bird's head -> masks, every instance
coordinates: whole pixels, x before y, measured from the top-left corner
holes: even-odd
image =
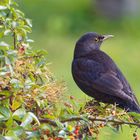
[[[75,49],[75,54],[76,56],[80,56],[90,52],[91,51],[95,50],[99,50],[101,45],[103,41],[109,38],[113,37],[113,35],[101,35],[94,32],[90,32],[85,34],[77,41]]]

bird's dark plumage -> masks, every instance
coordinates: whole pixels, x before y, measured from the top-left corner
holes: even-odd
[[[103,41],[108,38],[112,36],[110,35],[106,36],[102,35],[98,35],[97,33],[92,33],[92,32],[84,35],[77,41],[74,53],[74,58],[72,64],[72,74],[75,81],[79,88],[88,95],[95,98],[97,100],[105,103],[109,103],[114,104],[114,103],[118,104],[118,106],[127,110],[127,111],[131,111],[135,112],[140,113],[140,108],[137,100],[129,84],[117,66],[113,61],[107,54],[100,50],[100,47]]]

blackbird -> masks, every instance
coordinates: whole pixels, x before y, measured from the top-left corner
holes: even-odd
[[[115,104],[116,103],[119,107],[124,109],[127,111],[140,113],[140,109],[139,104],[129,84],[124,76],[120,70],[111,58],[104,52],[100,50],[101,45],[103,41],[114,36],[110,35],[101,35],[94,32],[90,32],[85,34],[77,41],[74,52],[74,56],[72,64],[72,73],[74,80],[80,89],[88,95],[92,97],[97,100],[97,101],[111,104]]]

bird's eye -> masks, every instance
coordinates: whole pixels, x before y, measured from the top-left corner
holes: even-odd
[[[97,42],[100,40],[96,37],[95,40]]]
[[[98,42],[99,40],[100,39],[96,37],[95,40],[95,42]]]

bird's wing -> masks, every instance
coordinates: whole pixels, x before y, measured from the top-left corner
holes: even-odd
[[[128,95],[133,97],[134,101],[138,106],[139,104],[139,103],[131,88],[129,84],[123,75],[121,71],[117,68],[117,76],[121,81],[123,85],[123,90],[125,93],[126,91]]]
[[[107,94],[110,95],[118,97],[128,101],[131,101],[132,103],[133,99],[133,98],[125,92],[123,90],[123,85],[122,81],[118,78],[116,73],[112,71],[111,71],[104,73],[100,75],[100,77],[94,81],[93,80],[93,85],[92,85],[95,90],[96,88],[96,90]]]
[[[76,79],[80,82],[79,83],[88,85],[88,87],[92,87],[91,88],[96,90],[97,91],[104,93],[104,94],[114,96],[128,101],[131,102],[134,100],[133,95],[130,88],[129,94],[127,90],[128,90],[127,88],[125,85],[125,90],[123,90],[124,86],[124,82],[127,86],[127,83],[120,78],[122,76],[123,78],[124,76],[122,75],[118,76],[117,73],[117,68],[115,71],[114,69],[107,71],[106,70],[103,65],[93,60],[86,60],[83,59],[76,61],[72,64],[75,65],[76,65],[74,70],[75,74],[74,74]]]

